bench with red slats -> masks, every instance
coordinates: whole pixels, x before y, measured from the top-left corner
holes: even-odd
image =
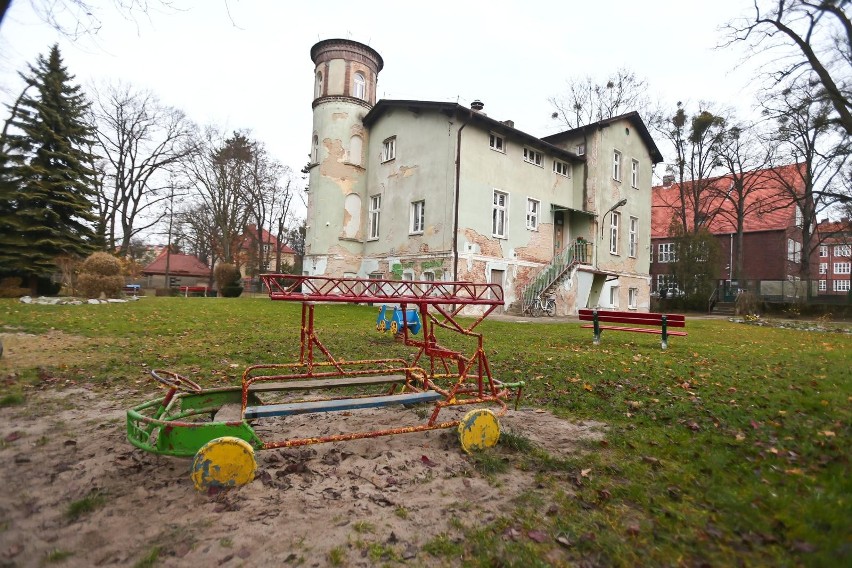
[[[580,321],[590,321],[594,323],[580,326],[584,328],[592,328],[594,332],[594,344],[599,345],[601,332],[607,330],[657,334],[661,336],[661,348],[666,350],[669,336],[688,336],[686,331],[669,331],[668,327],[685,327],[685,316],[680,314],[671,314],[628,312],[613,311],[592,309],[579,309],[579,317]],[[601,323],[629,324],[625,326],[602,325]],[[653,326],[655,327],[632,327],[637,325]]]

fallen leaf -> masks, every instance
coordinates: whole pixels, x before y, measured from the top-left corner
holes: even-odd
[[[421,462],[428,467],[432,468],[437,466],[438,464],[429,459],[427,455],[422,455],[421,458]]]
[[[826,437],[835,437],[835,432],[831,431],[823,431],[819,433]]]
[[[548,541],[549,539],[548,535],[545,532],[537,530],[530,530],[527,534],[530,539],[538,543],[542,543]]]
[[[519,530],[512,527],[507,527],[502,534],[503,540],[516,540],[521,534]]]
[[[638,535],[640,532],[640,527],[638,523],[636,522],[632,522],[627,525],[626,530],[627,534],[634,536]]]
[[[561,535],[556,537],[556,542],[563,546],[567,548],[570,548],[574,546],[574,544],[567,536]]]
[[[586,383],[584,383],[583,388],[586,390],[591,392],[593,389],[593,388],[590,384]]]
[[[580,473],[582,477],[589,477],[589,473],[593,470],[589,469],[582,469]]]

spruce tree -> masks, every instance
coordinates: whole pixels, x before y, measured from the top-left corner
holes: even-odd
[[[73,77],[63,65],[58,46],[54,45],[48,57],[39,56],[36,65],[29,67],[29,75],[21,75],[31,87],[21,98],[20,103],[10,120],[5,142],[0,149],[0,222],[0,272],[28,276],[32,285],[36,276],[49,274],[56,271],[55,259],[63,254],[82,258],[97,249],[96,237],[91,225],[95,218],[93,211],[94,186],[93,155],[86,150],[92,146],[93,129],[85,120],[88,105],[80,87],[73,84]]]

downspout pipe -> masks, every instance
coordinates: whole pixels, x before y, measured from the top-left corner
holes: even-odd
[[[460,127],[457,132],[455,179],[454,213],[452,251],[453,251],[453,274],[452,281],[458,281],[458,263],[459,259],[458,242],[459,211],[460,191],[460,166],[461,142],[462,132],[467,125],[473,118],[473,110],[470,113],[465,121]]]

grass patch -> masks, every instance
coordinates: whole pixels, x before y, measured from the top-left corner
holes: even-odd
[[[20,405],[24,403],[26,399],[21,393],[8,393],[0,397],[0,407],[12,406],[16,405]]]
[[[91,512],[97,509],[105,504],[107,500],[105,495],[97,491],[95,491],[81,499],[71,502],[66,511],[66,517],[73,522],[82,516]]]
[[[74,552],[57,549],[48,553],[45,558],[45,563],[59,563],[64,561],[74,555]]]
[[[330,566],[341,566],[344,564],[346,556],[345,551],[342,547],[338,546],[333,548],[328,552],[327,557]]]
[[[736,324],[722,320],[687,320],[688,337],[673,340],[666,351],[660,351],[658,338],[641,334],[605,334],[601,346],[592,346],[591,332],[572,322],[523,324],[487,320],[475,329],[483,333],[491,371],[501,382],[526,381],[522,405],[544,408],[563,418],[604,422],[608,428],[604,442],[580,443],[581,451],[568,458],[554,456],[522,437],[505,431],[496,447],[472,458],[480,475],[509,465],[535,473],[536,489],[512,505],[503,518],[458,530],[458,541],[441,534],[422,547],[433,556],[473,564],[534,565],[852,565],[848,536],[852,418],[852,335]],[[40,373],[63,381],[116,389],[138,384],[144,393],[126,403],[130,407],[158,391],[144,369],[167,367],[209,387],[238,383],[244,367],[251,364],[293,362],[299,358],[300,305],[254,297],[220,301],[147,297],[138,302],[101,306],[36,306],[0,299],[5,325],[36,335],[52,328],[70,335],[94,339],[65,363],[40,370],[34,365],[16,369],[18,385],[0,384],[0,404],[23,404],[21,383],[35,383]],[[409,349],[386,334],[372,333],[377,307],[316,305],[317,334],[336,359],[413,356]],[[443,345],[474,352],[473,338],[438,336]],[[355,532],[367,533],[376,528],[356,523]],[[90,505],[80,505],[76,515],[88,513]]]
[[[158,546],[154,546],[148,551],[149,552],[134,564],[134,568],[153,568],[158,563],[161,552],[161,548]]]

